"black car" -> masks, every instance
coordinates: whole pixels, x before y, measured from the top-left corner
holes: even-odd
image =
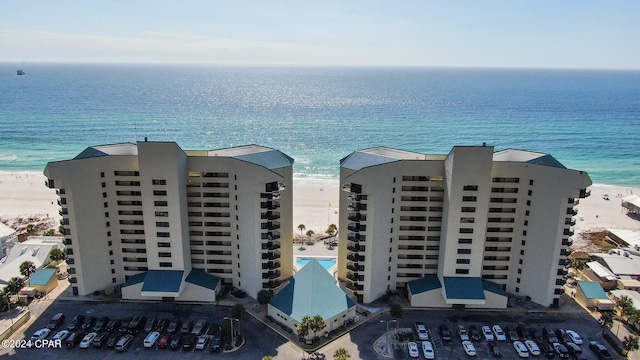
[[[96,317],[92,317],[94,316],[87,318],[83,324],[82,323],[82,328],[85,332],[89,332],[93,330],[93,326],[94,327],[97,320]]]
[[[74,332],[69,335],[66,339],[65,344],[67,348],[73,348],[79,344],[84,337],[85,335],[83,332],[79,331],[78,332]]]
[[[169,346],[171,350],[177,350],[181,348],[182,346],[183,340],[183,336],[180,336],[177,335],[173,336]]]
[[[101,347],[108,341],[110,334],[107,332],[101,332],[94,338],[93,342],[93,346],[96,347]]]
[[[132,334],[138,334],[144,328],[146,321],[147,320],[145,316],[141,315],[136,315],[130,322],[128,326],[127,331]]]
[[[551,344],[545,341],[538,341],[537,343],[539,347],[542,354],[546,357],[550,359],[554,358],[556,353],[555,350]]]
[[[114,348],[119,339],[124,335],[124,334],[120,332],[113,333],[115,334],[110,335],[106,343],[106,347],[109,348]]]
[[[107,326],[110,321],[109,317],[104,316],[104,317],[99,318],[96,322],[94,326],[94,331],[96,332],[107,331],[111,331],[106,329]]]
[[[528,330],[529,336],[532,340],[540,342],[542,342],[542,340],[545,340],[544,336],[541,330],[537,328],[533,327],[530,327]]]
[[[212,338],[210,346],[212,351],[215,352],[220,352],[222,349],[222,341],[220,337],[214,337]]]
[[[68,326],[68,330],[73,331],[80,329],[82,329],[82,324],[84,323],[85,317],[82,315],[76,315],[71,321]]]
[[[482,339],[482,335],[476,325],[470,325],[468,329],[469,330],[469,334],[472,340],[476,341],[480,341]]]
[[[153,331],[157,331],[161,333],[165,331],[168,327],[170,323],[169,319],[163,318],[158,321],[155,327],[155,330]]]
[[[491,353],[493,357],[500,358],[502,357],[502,354],[494,343],[488,343],[489,348]]]
[[[170,322],[166,330],[168,331],[166,332],[172,333],[172,334],[180,330],[182,325],[181,321],[177,320]]]
[[[442,340],[446,341],[450,341],[452,340],[452,336],[450,331],[446,325],[443,324],[439,326],[439,332],[442,339]]]
[[[520,341],[520,339],[516,331],[512,328],[508,326],[504,330],[507,336],[507,337],[511,342]]]
[[[189,350],[193,349],[196,343],[198,336],[194,334],[190,334],[192,335],[184,335],[183,338],[184,338],[182,346],[183,350]]]
[[[518,325],[515,329],[518,336],[522,341],[526,340],[526,333],[525,329],[522,325]]]
[[[184,322],[183,323],[180,331],[181,333],[182,334],[188,334],[191,332],[193,325],[192,321],[188,320]]]
[[[597,355],[599,359],[605,360],[612,359],[612,355],[610,354],[605,346],[600,343],[596,341],[591,341],[589,344],[590,349]]]
[[[559,328],[555,330],[555,334],[559,341],[565,344],[572,341],[571,340],[571,339],[565,331],[565,330]]]
[[[543,328],[542,332],[547,341],[551,343],[556,343],[560,341],[558,339],[552,330],[545,328]]]
[[[112,319],[114,320],[110,320],[105,326],[105,330],[111,332],[118,329],[120,327],[121,321],[122,320],[116,319]]]
[[[155,328],[158,321],[158,319],[154,317],[155,318],[150,318],[146,323],[144,327],[144,332],[147,333],[154,331]]]
[[[120,326],[118,327],[118,331],[121,332],[127,332],[127,331],[132,320],[132,319],[133,318],[129,317],[124,319],[120,322]]]
[[[52,331],[57,329],[61,326],[65,319],[65,315],[62,313],[56,313],[58,314],[54,315],[47,326],[48,329],[52,330]]]

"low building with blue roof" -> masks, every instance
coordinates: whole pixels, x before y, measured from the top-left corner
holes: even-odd
[[[412,307],[448,307],[464,305],[469,308],[506,308],[508,300],[508,294],[504,291],[500,285],[477,277],[443,277],[442,283],[437,275],[433,274],[407,283],[409,298]]]
[[[121,287],[122,297],[126,299],[137,300],[158,300],[164,298],[171,298],[176,301],[199,302],[215,302],[217,296],[221,290],[221,282],[219,277],[207,273],[200,269],[193,269],[186,275],[184,271],[172,270],[151,270],[131,276],[125,284]]]
[[[576,290],[572,291],[572,295],[579,304],[586,308],[602,310],[614,310],[615,304],[608,296],[602,287],[599,282],[585,281],[578,281],[577,283]]]
[[[339,287],[335,278],[316,260],[311,260],[293,276],[285,287],[272,298],[268,306],[268,314],[294,331],[304,316],[311,316],[320,315],[326,321],[326,328],[318,332],[318,336],[325,331],[330,332],[356,319],[356,303]]]

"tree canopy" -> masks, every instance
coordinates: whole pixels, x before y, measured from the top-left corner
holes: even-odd
[[[66,260],[66,253],[62,250],[58,248],[54,248],[50,251],[49,256],[49,257],[52,261],[59,262]]]

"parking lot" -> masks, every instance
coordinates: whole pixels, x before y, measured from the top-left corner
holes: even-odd
[[[526,327],[574,329],[586,340],[580,358],[596,360],[596,355],[585,345],[591,340],[596,340],[607,346],[615,359],[621,359],[602,338],[600,324],[587,314],[532,313],[507,311],[489,311],[454,310],[422,311],[404,311],[403,319],[398,320],[398,328],[414,329],[414,321],[421,321],[430,331],[437,359],[463,359],[468,358],[455,331],[456,325],[461,324],[468,328],[473,324],[480,328],[484,325],[498,324],[504,329],[508,326],[514,328],[519,324]],[[240,332],[246,339],[245,345],[233,352],[212,352],[208,344],[205,350],[177,350],[146,348],[142,344],[147,334],[143,332],[137,334],[130,348],[121,353],[103,347],[83,349],[76,347],[71,349],[63,348],[0,350],[0,356],[8,354],[14,359],[32,359],[34,355],[48,359],[89,358],[107,358],[115,355],[123,359],[154,359],[166,357],[191,359],[200,358],[204,356],[229,359],[260,359],[267,354],[282,359],[303,359],[301,351],[288,343],[284,338],[248,314],[239,323]],[[207,305],[190,305],[166,303],[112,303],[69,301],[56,301],[23,333],[27,339],[36,331],[45,327],[53,315],[62,311],[67,317],[61,328],[66,328],[73,317],[79,313],[87,317],[107,317],[121,319],[138,315],[160,318],[187,320],[205,319],[209,323],[221,323],[230,313],[230,307]],[[331,359],[334,351],[341,346],[350,352],[352,359],[387,359],[374,350],[373,343],[385,333],[388,320],[392,319],[388,313],[360,318],[365,322],[345,336],[319,350],[327,359]],[[492,359],[486,340],[473,341],[479,359]],[[517,355],[510,342],[504,341],[497,344],[505,359],[518,359]],[[409,359],[406,342],[395,342],[394,359]],[[440,324],[446,324],[454,337],[450,342],[442,341],[437,329]],[[388,330],[393,331],[393,322]]]

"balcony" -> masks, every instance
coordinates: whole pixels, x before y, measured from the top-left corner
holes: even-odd
[[[568,228],[565,228],[563,234],[569,236],[573,236],[575,233],[572,229]]]
[[[581,188],[579,197],[581,198],[585,198],[590,196],[591,194],[591,190],[586,189],[582,189]]]
[[[359,213],[350,213],[347,218],[349,219],[347,220],[358,222],[362,220],[362,215]]]
[[[262,276],[263,279],[269,279],[271,280],[279,278],[281,276],[281,272],[276,270],[277,271],[270,271],[266,273],[263,273]]]
[[[347,256],[347,259],[354,262],[361,262],[365,260],[365,259],[364,255],[360,255],[353,253],[349,252]]]
[[[280,212],[274,211],[269,211],[261,213],[261,219],[274,220],[276,220],[280,218]]]
[[[573,243],[574,242],[570,239],[563,239],[562,241],[562,245],[567,246],[571,246]]]
[[[570,207],[572,208],[567,208],[566,214],[570,215],[575,216],[578,214],[578,210],[576,208]]]
[[[346,281],[346,288],[352,291],[361,291],[365,288],[364,287],[363,285],[359,285],[351,281]]]
[[[362,208],[361,204],[358,202],[354,202],[356,203],[350,203],[347,207],[348,210],[353,211],[360,211]]]
[[[346,267],[348,270],[353,271],[364,271],[364,266],[356,263],[349,262]]]
[[[575,226],[576,224],[576,220],[573,218],[569,219],[567,219],[564,224],[566,225]]]
[[[277,209],[280,207],[280,203],[277,201],[267,201],[265,202],[261,202],[261,208],[266,209],[272,210]]]
[[[284,183],[278,182],[273,182],[265,184],[265,192],[270,193],[279,192],[277,191],[282,191],[286,190],[286,186]]]
[[[278,280],[273,280],[266,283],[263,283],[263,288],[273,290],[278,288],[282,283],[282,281]]]
[[[364,251],[364,247],[357,244],[350,244],[347,246],[347,250],[354,252],[357,252]]]
[[[361,230],[361,225],[358,223],[349,223],[347,227],[347,228],[349,231],[358,232]]]
[[[273,221],[275,222],[268,221],[270,222],[262,223],[261,225],[261,229],[266,229],[271,231],[272,230],[276,230],[280,228],[280,224],[281,223]]]
[[[266,243],[263,243],[262,246],[262,250],[276,250],[282,247],[279,241],[270,241]]]
[[[265,260],[276,260],[280,258],[281,256],[280,252],[276,250],[277,251],[271,251],[271,250],[266,253],[263,253],[262,255],[262,259]]]
[[[572,252],[570,249],[561,249],[560,255],[563,256],[570,256]]]
[[[357,194],[361,194],[362,192],[362,186],[359,184],[352,183],[348,183],[343,185],[342,190],[348,192]]]
[[[566,283],[566,279],[556,279],[556,280],[555,284],[561,286],[565,284]]]
[[[348,233],[347,238],[348,241],[354,242],[359,243],[357,242],[362,242],[364,241],[364,237],[357,233]]]
[[[272,270],[277,269],[281,267],[281,263],[278,261],[270,261],[268,262],[263,264],[263,269],[268,269]]]
[[[354,281],[364,281],[364,275],[359,275],[358,273],[348,272],[347,271],[347,276],[346,274],[347,279]]]
[[[355,202],[360,201],[362,197],[360,195],[353,193],[352,193],[348,195],[348,199]]]
[[[279,232],[275,231],[274,232],[270,232],[264,233],[261,234],[261,238],[264,240],[276,240],[281,238],[281,236]]]

